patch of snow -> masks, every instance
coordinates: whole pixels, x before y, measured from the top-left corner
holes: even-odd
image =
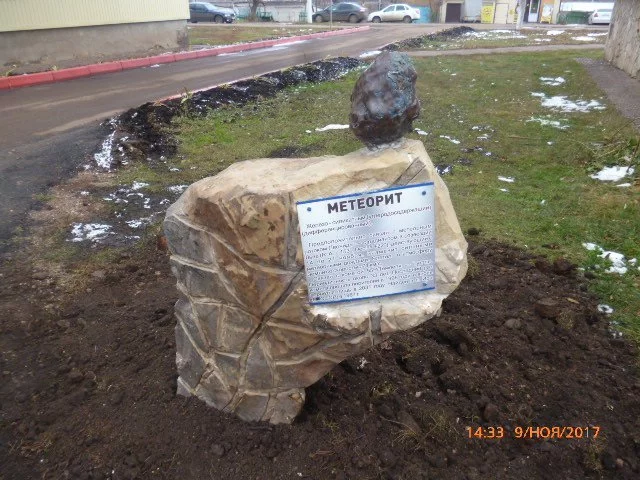
[[[508,189],[504,188],[500,188],[499,190],[503,192],[504,192],[508,193],[509,191]]]
[[[131,189],[135,191],[146,187],[149,186],[149,183],[134,181],[132,185]]]
[[[592,37],[586,36],[579,36],[577,37],[572,37],[573,40],[587,42],[591,42],[596,40]]]
[[[420,129],[416,128],[415,131],[418,135],[427,136],[428,136],[428,133]]]
[[[85,196],[87,196],[91,193],[87,191],[82,191],[81,190],[80,195]]]
[[[365,52],[361,54],[360,54],[358,58],[364,59],[376,57],[382,53],[380,50],[373,50],[371,51]]]
[[[546,205],[546,201],[544,198],[542,201],[541,199],[540,205],[542,206]]]
[[[590,175],[590,177],[597,180],[606,181],[611,181],[615,182],[620,180],[626,176],[634,174],[634,167],[630,166],[626,167],[620,166],[613,166],[611,167],[605,167],[601,170],[595,174]]]
[[[488,134],[484,134],[480,136],[475,137],[479,140],[488,140],[489,138]]]
[[[547,30],[547,35],[553,36],[560,35],[566,32],[563,30],[549,30],[548,32]]]
[[[150,68],[157,68],[161,66],[160,64],[153,64],[155,65],[151,65]]]
[[[137,219],[131,220],[129,220],[125,222],[128,226],[135,229],[135,228],[139,228],[150,223],[152,221],[151,217],[148,217],[144,218]]]
[[[360,358],[360,362],[359,365],[355,368],[358,370],[363,370],[366,364],[371,363],[368,361],[363,357]]]
[[[172,172],[178,172],[182,171],[180,169],[176,167],[169,168],[169,171]]]
[[[498,176],[498,180],[509,183],[513,183],[515,182],[515,178],[513,177]]]
[[[100,151],[94,154],[94,159],[98,167],[108,170],[110,169],[113,160],[112,151],[116,133],[115,130],[103,141]]]
[[[305,130],[305,133],[310,134],[313,132],[310,130]]]
[[[611,261],[612,265],[604,272],[609,273],[617,273],[621,275],[625,274],[629,268],[626,265],[626,260],[624,255],[620,253],[613,251],[608,251],[604,250],[596,244],[592,243],[582,243],[583,247],[590,251],[594,251],[598,252],[598,256],[604,259]]]
[[[438,174],[442,176],[445,175],[449,174],[452,172],[453,166],[451,165],[440,165],[442,166],[437,166],[435,167]]]
[[[87,240],[94,242],[96,242],[105,238],[111,233],[111,225],[95,223],[73,223],[71,233],[72,237],[71,242],[79,242]]]
[[[528,38],[524,35],[518,34],[515,30],[489,30],[487,31],[480,31],[468,32],[463,35],[466,37],[481,39],[503,39],[524,38]]]
[[[625,188],[630,187],[633,185],[630,183],[624,183],[616,185],[616,187]]]
[[[608,32],[604,32],[600,33],[588,33],[587,36],[589,37],[593,37],[604,36],[608,35]]]
[[[543,84],[553,86],[558,86],[563,84],[567,82],[566,81],[563,77],[540,77],[540,80]]]
[[[526,121],[527,123],[532,122],[536,122],[540,123],[541,126],[550,126],[559,129],[564,130],[571,127],[568,125],[564,125],[559,122],[561,121],[547,119],[538,117],[531,117],[530,119]]]
[[[599,304],[597,307],[598,312],[603,313],[608,315],[612,313],[613,313],[614,309],[608,305],[604,304]]]
[[[335,130],[348,129],[350,125],[336,124],[330,124],[320,128],[315,128],[315,131],[320,132],[331,130]]]
[[[544,107],[564,112],[579,112],[586,113],[595,110],[604,110],[606,107],[596,100],[585,100],[579,99],[575,101],[570,100],[565,96],[556,96],[548,97],[543,93],[535,92],[531,92],[531,96],[541,98],[541,105]]]
[[[543,38],[535,38],[534,41],[539,42],[549,42],[553,41],[551,39]]]
[[[462,143],[458,140],[450,137],[450,136],[445,135],[441,135],[438,137],[443,138],[448,140],[452,143],[455,144],[459,144]]]
[[[171,192],[176,194],[180,194],[185,191],[188,187],[188,185],[175,185],[173,186],[169,186],[168,189]]]
[[[484,155],[488,157],[491,156],[492,156],[492,152],[485,152],[485,153]]]

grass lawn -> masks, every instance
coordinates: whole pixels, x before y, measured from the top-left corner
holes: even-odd
[[[631,260],[626,274],[604,273],[610,263],[582,246],[589,241],[605,249],[621,253],[628,259],[640,258],[640,191],[638,186],[616,187],[617,182],[600,182],[588,176],[605,165],[634,164],[639,171],[638,133],[615,111],[570,51],[545,53],[421,59],[415,61],[418,72],[418,90],[424,111],[414,125],[424,133],[410,135],[423,141],[435,164],[454,166],[445,177],[464,232],[471,227],[481,231],[479,238],[493,238],[555,258],[563,256],[582,266],[593,280],[592,287],[614,311],[612,319],[623,324],[628,333],[640,338],[640,273]],[[193,181],[216,173],[237,160],[273,156],[283,149],[296,148],[305,155],[344,154],[361,146],[348,130],[315,131],[315,127],[347,123],[351,92],[357,74],[353,74],[338,82],[307,86],[282,93],[279,97],[246,107],[213,111],[206,119],[180,118],[175,126],[181,143],[179,159],[174,160],[181,173],[163,179],[143,165],[127,173],[127,178],[171,184]],[[584,112],[562,112],[542,105],[555,96],[564,96],[574,102],[595,100],[605,108]],[[540,78],[564,79],[561,85],[546,85]],[[578,55],[597,57],[602,54],[589,51]],[[628,177],[623,182],[635,181]]]
[[[426,36],[422,38],[422,44],[418,49],[441,50],[488,48],[518,46],[529,46],[536,45],[540,46],[553,45],[582,44],[604,44],[607,37],[607,31],[589,29],[581,30],[563,30],[559,29],[551,30],[544,30],[523,28],[519,33],[515,29],[503,30],[481,30],[474,32],[470,32],[454,39],[430,39]]]
[[[329,30],[329,28],[318,28],[312,25],[282,27],[277,24],[271,24],[268,26],[259,26],[246,27],[234,25],[195,25],[189,24],[188,29],[189,46],[202,45],[208,45],[213,46],[240,43],[310,34]]]

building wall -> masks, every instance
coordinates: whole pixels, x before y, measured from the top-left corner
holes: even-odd
[[[144,56],[187,47],[186,24],[184,20],[82,27],[12,32],[0,32],[0,65],[50,64],[55,65],[61,62],[72,61],[77,64],[95,63],[108,59]]]
[[[517,4],[517,0],[497,0],[495,1],[483,0],[482,5],[483,12],[482,19],[482,23],[509,24],[515,23],[517,19],[516,8]]]
[[[605,58],[614,65],[628,73],[632,76],[640,79],[640,3],[636,0],[616,0],[605,49]]]
[[[149,51],[170,50],[188,47],[186,21],[189,17],[188,0],[0,0],[0,65],[39,63],[55,64],[62,61],[73,60],[79,64],[98,61],[104,58],[124,57],[144,54]]]
[[[0,0],[0,32],[61,28],[100,25],[181,20],[185,20],[189,17],[188,0]]]

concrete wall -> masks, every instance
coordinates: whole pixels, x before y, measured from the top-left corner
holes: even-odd
[[[635,78],[640,78],[640,3],[636,0],[617,0],[614,9],[605,51],[605,58],[615,66],[625,71]]]
[[[36,63],[46,63],[55,64],[61,61],[86,59],[87,63],[111,57],[121,57],[139,54],[143,55],[149,50],[187,48],[186,20],[169,21],[67,28],[22,31],[0,32],[0,65]]]
[[[59,28],[100,25],[179,20],[185,20],[189,18],[188,0],[0,0],[0,32]]]

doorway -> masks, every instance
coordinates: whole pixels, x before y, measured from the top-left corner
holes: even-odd
[[[446,6],[445,23],[459,23],[461,20],[461,9],[462,3],[447,3]]]
[[[538,22],[540,6],[540,0],[530,0],[526,18],[527,22],[536,23]]]

